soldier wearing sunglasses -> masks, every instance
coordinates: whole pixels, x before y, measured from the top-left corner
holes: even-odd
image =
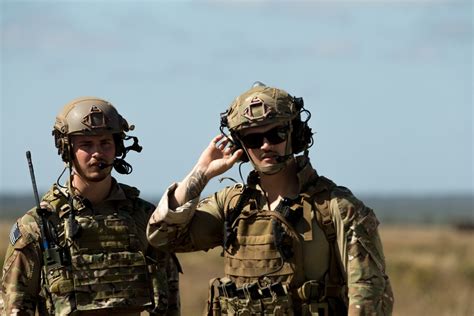
[[[366,206],[347,189],[318,174],[309,162],[308,149],[313,143],[312,132],[308,125],[310,114],[304,107],[302,98],[293,97],[283,90],[257,83],[252,88],[235,99],[226,112],[221,114],[221,134],[215,137],[203,152],[192,170],[185,179],[170,186],[161,199],[149,222],[147,233],[150,243],[156,247],[167,247],[178,252],[205,250],[218,246],[222,246],[225,265],[223,277],[211,280],[206,315],[392,315],[393,295],[385,267],[385,259],[377,227],[379,223],[372,209]],[[254,170],[249,174],[246,182],[227,187],[200,201],[200,194],[209,180],[225,172],[239,161],[252,163]]]

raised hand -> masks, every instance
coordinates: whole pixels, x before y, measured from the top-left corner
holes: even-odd
[[[238,160],[243,153],[242,149],[234,151],[232,147],[229,147],[229,140],[223,135],[218,135],[212,139],[208,146],[201,155],[194,169],[192,170],[200,170],[208,180],[225,172],[231,168]]]
[[[202,153],[195,166],[185,179],[179,184],[174,193],[170,198],[169,203],[171,208],[175,208],[200,195],[200,194],[210,179],[223,173],[230,169],[238,160],[243,153],[242,149],[233,151],[232,147],[228,147],[229,141],[224,135],[219,135],[214,137]]]

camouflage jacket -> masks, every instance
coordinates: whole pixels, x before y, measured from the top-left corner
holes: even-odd
[[[385,261],[382,245],[378,231],[378,221],[373,211],[367,207],[346,188],[334,185],[324,202],[330,214],[330,219],[335,230],[341,270],[347,286],[348,315],[391,315],[394,302],[390,282],[385,269]],[[151,244],[157,246],[165,245],[176,251],[190,251],[203,250],[222,245],[224,237],[223,230],[228,205],[235,202],[235,194],[236,186],[226,188],[200,201],[199,197],[174,210],[168,209],[168,196],[177,185],[173,184],[163,196],[148,225],[147,234]],[[306,280],[322,280],[329,269],[328,250],[329,246],[317,217],[313,215],[312,220],[310,238],[303,237],[303,269]],[[298,177],[302,194],[311,193],[311,183],[317,183],[320,178],[307,159],[299,156],[297,162],[300,169]],[[257,183],[255,187],[260,193],[256,200],[265,200],[263,192]],[[262,211],[269,210],[266,202],[256,204]]]
[[[2,280],[2,296],[4,303],[4,314],[9,315],[25,315],[44,314],[67,315],[75,310],[69,306],[62,309],[62,302],[52,294],[52,283],[49,276],[54,272],[45,268],[40,225],[40,218],[35,208],[30,210],[13,225],[10,235],[10,243],[5,257]],[[134,229],[137,236],[134,242],[143,252],[144,256],[153,258],[157,268],[151,275],[159,276],[158,284],[162,284],[160,288],[159,299],[162,306],[167,306],[168,310],[154,311],[154,315],[179,315],[180,306],[178,284],[178,276],[179,264],[173,254],[155,249],[147,245],[145,233],[146,225],[154,206],[138,197],[139,193],[137,189],[118,183],[114,180],[113,188],[107,199],[98,204],[92,205],[85,199],[74,199],[73,205],[79,215],[79,219],[90,218],[95,226],[94,218],[112,216],[124,208],[123,205],[133,205],[132,213]],[[64,190],[55,185],[44,195],[41,205],[47,209],[48,223],[57,231],[55,239],[59,245],[64,242],[65,215],[61,213],[67,208],[62,201],[58,203],[58,199],[65,199]],[[126,304],[122,306],[115,306],[106,310],[111,313],[115,311],[125,315],[140,315],[140,308],[129,309]],[[94,244],[93,237],[81,236],[82,247],[88,242]],[[91,313],[96,315],[99,310],[109,306],[99,306]],[[149,293],[154,291],[150,281],[150,289]],[[80,315],[86,315],[91,312],[85,311]],[[115,253],[122,254],[119,248]],[[79,297],[76,293],[68,296],[72,296]],[[84,226],[82,220],[79,226]],[[65,287],[63,282],[59,287]],[[103,255],[107,255],[106,249]]]

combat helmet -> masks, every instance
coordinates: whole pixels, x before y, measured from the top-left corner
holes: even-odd
[[[221,113],[221,131],[225,127],[229,130],[231,138],[234,142],[237,148],[243,148],[245,152],[241,159],[245,162],[249,160],[246,150],[239,140],[239,132],[246,128],[262,126],[274,123],[288,123],[291,137],[288,141],[287,157],[289,157],[308,149],[313,144],[312,132],[307,123],[311,115],[309,111],[304,108],[303,98],[292,96],[284,90],[277,88],[267,86],[263,83],[256,81],[250,89],[239,96],[232,102],[226,112]],[[306,113],[307,118],[303,121],[300,116],[302,112]],[[281,167],[274,169],[280,171]]]
[[[121,173],[131,173],[131,166],[123,160],[129,150],[134,150],[140,152],[142,148],[138,144],[138,140],[136,137],[128,136],[125,133],[134,129],[134,125],[129,125],[127,121],[122,117],[111,103],[105,100],[95,97],[81,97],[70,102],[63,107],[57,115],[52,133],[55,140],[55,145],[64,162],[68,163],[72,162],[70,144],[70,137],[74,135],[99,135],[108,133],[113,135],[116,148],[116,156],[122,158],[114,160],[114,166],[117,171]],[[132,138],[134,142],[132,146],[125,147],[124,140]]]
[[[290,121],[296,117],[299,113],[299,108],[300,104],[297,104],[296,100],[284,90],[265,86],[259,82],[253,85],[252,88],[237,97],[231,104],[227,113],[228,129],[231,131],[238,131],[245,128],[265,125],[280,122]]]

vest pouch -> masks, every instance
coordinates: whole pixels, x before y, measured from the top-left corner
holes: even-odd
[[[46,306],[49,311],[51,315],[55,315],[55,311],[61,311],[61,315],[69,315],[73,310],[73,295],[74,287],[70,271],[68,271],[66,267],[62,266],[61,267],[52,269],[45,269],[46,283],[47,285],[44,290],[46,295],[45,297],[50,296],[52,300],[51,301],[47,301]]]
[[[261,303],[259,299],[254,300],[248,299],[243,299],[236,297],[228,298],[230,297],[220,296],[219,301],[221,309],[221,315],[237,316],[244,315],[258,315],[263,314],[263,308]]]
[[[291,298],[287,294],[286,296],[272,297],[262,298],[261,300],[263,307],[264,311],[263,315],[286,316],[292,316],[294,315]]]
[[[70,273],[63,265],[62,267],[47,270],[46,274],[48,289],[51,294],[60,295],[64,295],[73,291],[74,287],[72,279],[70,277]]]
[[[231,316],[238,315],[237,313],[239,310],[239,300],[236,296],[231,298],[223,296],[219,296],[219,300],[220,310],[221,315],[227,315]]]
[[[222,315],[258,315],[293,316],[294,314],[291,298],[289,294],[279,295],[275,292],[262,291],[262,288],[257,289],[257,284],[255,283],[237,289],[235,292],[236,296],[219,295],[219,313]],[[257,290],[257,296],[253,296],[253,289]],[[268,287],[263,289],[268,291]],[[214,312],[212,315],[216,315]]]
[[[286,296],[271,298],[272,297],[254,300],[246,299],[241,299],[236,297],[230,298],[221,296],[219,297],[220,309],[220,314],[223,315],[235,316],[239,315],[263,315],[286,316],[293,316],[294,314],[290,298]]]
[[[72,254],[72,271],[74,282],[74,289],[76,300],[77,310],[94,310],[98,308],[123,306],[126,305],[130,307],[148,307],[153,305],[151,293],[146,261],[142,253],[136,252],[123,251],[121,252],[86,254]]]

